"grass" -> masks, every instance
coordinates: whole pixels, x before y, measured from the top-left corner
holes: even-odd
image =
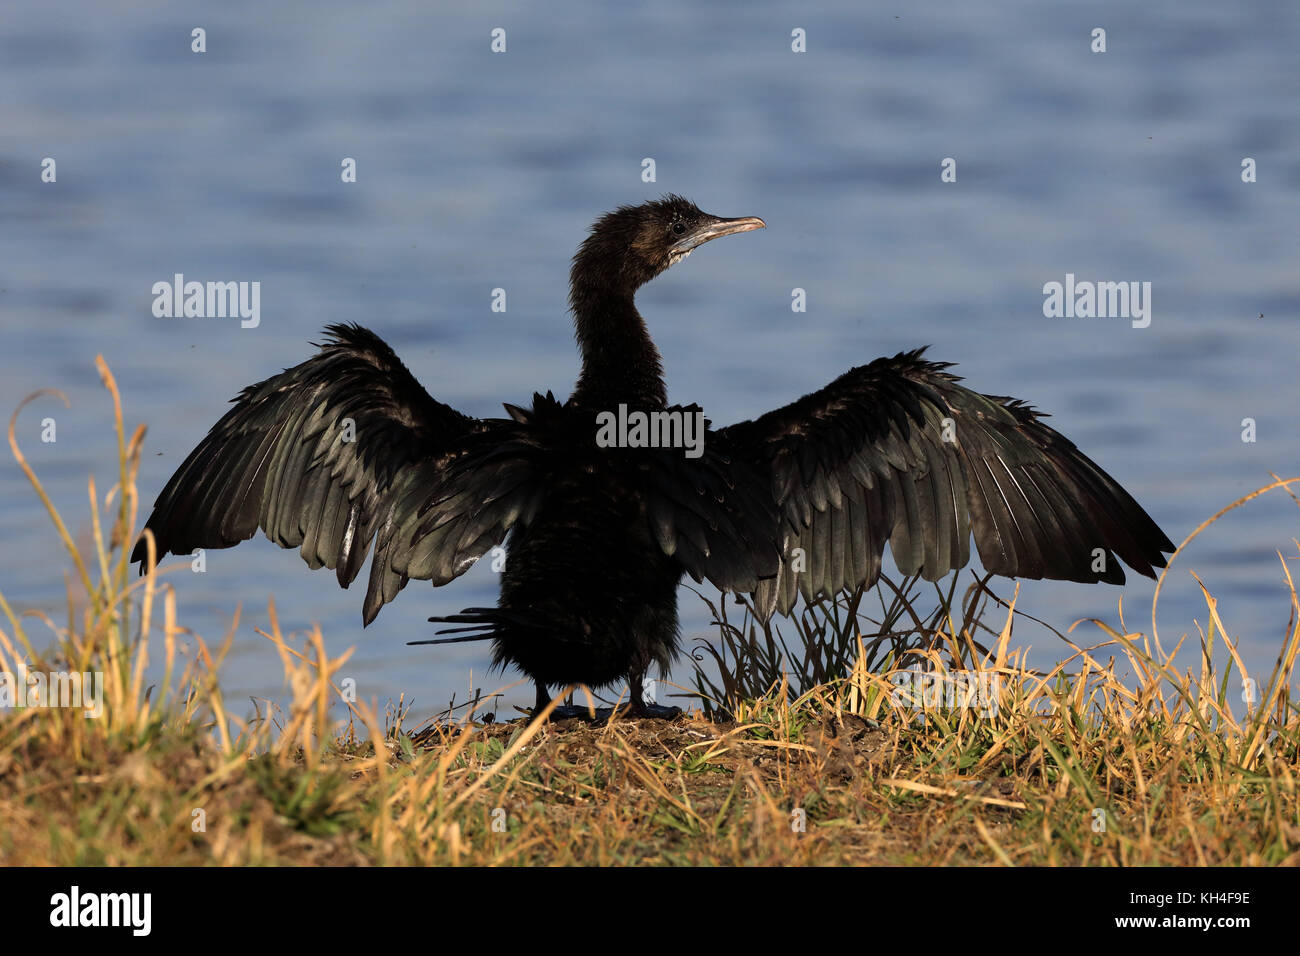
[[[922,612],[925,587],[913,579],[819,604],[780,629],[727,620],[726,605],[714,606],[721,639],[708,647],[723,677],[696,676],[697,709],[680,722],[446,721],[410,732],[401,708],[381,716],[374,705],[346,700],[332,679],[351,652],[330,658],[318,629],[297,640],[282,633],[272,604],[259,631],[279,656],[287,689],[284,707],[240,718],[224,702],[218,673],[240,623],[213,645],[180,625],[165,568],[137,579],[127,564],[139,507],[134,482],[145,430],[126,435],[116,386],[104,362],[98,370],[112,398],[118,439],[117,481],[104,495],[89,481],[91,547],[79,548],[15,441],[14,412],[9,446],[53,521],[83,594],[69,598],[66,620],[16,612],[1,594],[0,670],[102,672],[103,714],[88,719],[81,708],[33,706],[0,710],[0,859],[5,865],[276,864],[694,864],[1293,865],[1300,861],[1300,716],[1291,695],[1300,636],[1300,603],[1284,559],[1280,568],[1290,590],[1289,620],[1272,674],[1248,704],[1241,701],[1242,661],[1207,589],[1208,626],[1165,653],[1157,636],[1094,620],[1098,641],[1089,647],[1064,634],[1071,655],[1046,672],[1030,668],[1011,638],[1017,599],[1002,600],[976,579],[958,602],[956,578],[936,591],[937,608]],[[987,693],[969,701],[943,694],[945,675],[966,675]],[[163,662],[161,681],[146,683],[153,659]],[[1184,646],[1196,665],[1182,670],[1175,660]]]

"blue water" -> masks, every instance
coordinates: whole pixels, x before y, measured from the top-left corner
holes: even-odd
[[[911,3],[864,12],[858,3],[630,4],[615,8],[483,3],[467,14],[413,2],[172,5],[80,1],[19,5],[0,24],[0,407],[6,414],[34,388],[62,388],[72,407],[45,398],[23,413],[19,439],[76,533],[87,538],[85,475],[106,488],[115,472],[111,415],[92,362],[102,352],[119,380],[128,421],[150,426],[139,481],[146,505],[239,389],[306,358],[325,323],[356,320],[382,333],[435,396],[472,415],[493,415],[539,388],[566,395],[579,368],[565,309],[568,258],[592,218],[606,208],[674,190],[721,215],[762,215],[769,229],[711,245],[643,291],[639,303],[664,355],[672,400],[702,404],[716,425],[753,416],[819,387],[852,365],[927,342],[977,389],[1029,399],[1135,494],[1176,542],[1226,503],[1280,475],[1300,474],[1294,364],[1299,348],[1300,20],[1293,3],[1005,4]],[[506,680],[487,676],[485,647],[407,648],[404,641],[430,635],[426,617],[494,600],[495,574],[483,566],[439,592],[416,581],[362,634],[359,585],[348,592],[263,539],[209,556],[205,575],[177,574],[181,622],[213,641],[241,602],[245,611],[224,676],[229,699],[282,693],[277,655],[256,633],[273,594],[283,626],[297,631],[319,621],[332,653],[357,646],[347,670],[365,699],[415,698],[417,715]],[[1250,667],[1263,677],[1280,645],[1290,611],[1277,551],[1295,559],[1300,510],[1276,491],[1221,520],[1180,558],[1166,586],[1158,621],[1166,647],[1207,620],[1192,569],[1208,584]],[[8,457],[0,467],[0,588],[14,605],[58,615],[68,561],[23,477]],[[1042,286],[1069,273],[1084,279],[1152,282],[1153,322],[1143,330],[1122,319],[1045,319]],[[180,272],[193,279],[261,282],[261,326],[244,330],[235,319],[155,319],[151,286]],[[1151,581],[1115,588],[1026,583],[1019,606],[1059,627],[1092,615],[1113,621],[1122,596],[1131,630],[1150,631]],[[1056,661],[1064,646],[1027,622],[1016,630],[1040,665]],[[683,591],[684,638],[708,635],[702,604]],[[342,158],[358,160],[358,183],[340,182]],[[207,29],[207,53],[189,52],[193,27]],[[57,442],[38,441],[43,417],[57,419]],[[57,184],[39,182],[44,157],[57,160]],[[957,183],[939,181],[944,157],[957,159]],[[1095,26],[1107,29],[1107,53],[1089,51]],[[1242,157],[1256,159],[1258,182],[1241,182]],[[807,30],[807,53],[790,51],[792,29]],[[791,313],[793,288],[807,290],[807,313]],[[507,289],[508,311],[490,311],[494,287]],[[506,53],[489,50],[494,27],[506,29]],[[1257,441],[1241,441],[1244,418],[1256,420]],[[644,158],[655,159],[656,182],[641,181]]]

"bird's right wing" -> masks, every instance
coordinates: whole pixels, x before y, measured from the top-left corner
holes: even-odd
[[[925,361],[918,350],[857,367],[822,389],[758,419],[721,429],[715,437],[766,486],[782,517],[771,533],[782,551],[781,571],[756,588],[755,605],[761,613],[788,612],[801,594],[806,601],[877,580],[886,542],[900,571],[934,580],[967,563],[972,533],[985,570],[1010,576],[1124,583],[1120,559],[1150,577],[1174,546],[1130,494],[1067,439],[1041,421],[1041,415],[1014,399],[983,395],[959,385],[943,364]]]
[[[146,526],[156,538],[158,553],[190,554],[197,548],[227,548],[251,537],[259,527],[282,548],[298,548],[309,567],[334,569],[343,588],[353,582],[375,541],[375,552],[363,614],[368,624],[412,577],[446,584],[503,539],[514,522],[536,505],[527,443],[512,438],[515,422],[473,419],[431,398],[381,339],[357,325],[335,325],[316,357],[244,390],[164,486]],[[148,554],[143,536],[131,556],[143,566]]]
[[[775,535],[780,513],[765,481],[756,480],[755,472],[733,454],[732,443],[719,433],[708,431],[706,421],[703,447],[698,457],[685,457],[680,449],[640,450],[636,453],[645,492],[646,516],[651,532],[663,553],[675,559],[696,582],[706,579],[721,590],[744,593],[756,590],[761,580],[777,575],[781,555]],[[666,413],[704,417],[698,406],[671,406]]]

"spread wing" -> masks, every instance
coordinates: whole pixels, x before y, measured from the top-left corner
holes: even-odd
[[[146,525],[156,538],[159,553],[191,554],[196,548],[227,548],[251,537],[260,528],[282,548],[298,548],[309,567],[334,569],[341,586],[347,587],[357,576],[374,542],[376,547],[363,614],[366,623],[413,578],[446,584],[499,542],[535,501],[527,444],[516,439],[513,421],[472,419],[430,397],[381,339],[357,325],[334,325],[316,357],[246,389],[167,482]],[[143,566],[147,555],[143,536],[131,556]]]
[[[764,613],[788,613],[801,594],[806,601],[877,580],[886,542],[901,572],[935,580],[968,562],[971,534],[985,569],[1008,576],[1122,584],[1126,577],[1118,559],[1150,577],[1174,545],[1125,489],[1064,437],[1043,423],[1039,414],[1015,399],[982,395],[960,386],[943,364],[925,361],[920,349],[855,368],[822,389],[757,419],[720,429],[714,438],[738,462],[738,481],[761,481],[780,515],[767,532],[784,555],[778,574],[764,579],[755,590],[755,605]],[[755,536],[766,516],[756,513],[749,532]]]

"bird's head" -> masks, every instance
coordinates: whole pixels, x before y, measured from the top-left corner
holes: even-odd
[[[623,206],[604,215],[594,223],[591,232],[574,257],[572,274],[575,287],[593,282],[613,286],[628,294],[685,258],[698,246],[713,239],[766,227],[762,219],[751,217],[727,219],[708,214],[683,197],[668,194],[661,199],[634,206]]]

